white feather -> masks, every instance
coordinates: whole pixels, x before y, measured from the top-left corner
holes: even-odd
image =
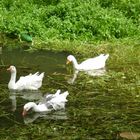
[[[42,85],[42,81],[44,77],[44,72],[40,74],[39,73],[39,72],[34,73],[36,74],[30,74],[26,76],[21,76],[17,82],[16,81],[16,70],[15,66],[9,66],[11,67],[7,70],[10,70],[11,74],[11,78],[8,84],[8,88],[10,89],[17,90],[38,90]]]
[[[24,111],[26,111],[26,112],[30,110],[32,107],[33,111],[38,112],[50,111],[55,110],[65,109],[65,104],[68,100],[66,99],[69,94],[67,90],[66,92],[60,94],[60,90],[58,90],[55,94],[51,94],[46,96],[45,99],[47,99],[46,102],[45,101],[41,102],[37,105],[36,103],[32,102],[30,102],[24,105]],[[49,96],[50,98],[50,100],[48,100]]]
[[[73,55],[69,55],[67,58],[68,61],[73,63],[74,68],[78,70],[84,70],[82,71],[89,70],[100,69],[105,67],[106,60],[108,59],[109,55],[110,54],[104,55],[105,54],[100,54],[99,56],[92,58],[90,58],[82,62],[83,63],[78,64],[76,59]]]

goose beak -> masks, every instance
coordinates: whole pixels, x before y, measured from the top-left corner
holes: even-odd
[[[72,61],[67,60],[66,64],[68,64]]]
[[[23,118],[27,113],[28,112],[24,109],[22,113]]]
[[[10,66],[8,69],[7,67],[7,71],[10,71],[11,70]]]

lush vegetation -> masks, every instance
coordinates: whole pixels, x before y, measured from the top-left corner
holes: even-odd
[[[57,0],[0,0],[0,46],[9,46],[10,49],[14,47],[30,47],[24,43],[17,41],[18,35],[27,41],[31,42],[33,36],[34,45],[28,50],[41,49],[56,50],[74,53],[80,63],[81,61],[87,58],[95,56],[101,53],[109,53],[110,55],[107,65],[107,73],[101,77],[92,77],[80,72],[73,86],[69,84],[68,85],[67,80],[72,77],[70,67],[66,67],[65,64],[59,65],[55,59],[61,61],[60,57],[56,57],[51,54],[51,60],[54,60],[50,66],[47,64],[48,60],[45,53],[45,55],[34,56],[34,53],[29,53],[21,58],[19,53],[14,54],[12,50],[12,55],[5,55],[4,50],[1,56],[1,63],[0,74],[2,75],[0,81],[0,131],[1,139],[11,140],[12,139],[24,140],[29,139],[37,139],[35,140],[50,139],[74,140],[83,139],[121,139],[119,136],[121,132],[129,132],[135,136],[133,132],[139,132],[140,128],[140,117],[139,113],[140,99],[139,89],[140,85],[140,73],[139,69],[140,63],[140,42],[139,38],[140,34],[140,0]],[[5,71],[6,67],[11,63],[18,66],[18,70],[22,66],[30,67],[27,69],[21,69],[18,75],[23,75],[42,68],[40,65],[43,63],[43,70],[51,70],[52,64],[62,69],[62,73],[59,73],[57,68],[50,75],[46,72],[41,91],[43,93],[53,92],[57,89],[68,90],[69,92],[68,102],[66,108],[66,116],[69,118],[65,120],[52,120],[46,117],[47,118],[40,117],[33,122],[28,124],[25,124],[26,118],[22,118],[21,114],[23,105],[28,101],[17,96],[17,110],[14,112],[10,111],[12,98],[11,99],[7,85],[9,77]],[[32,119],[35,114],[30,113],[27,119]],[[67,68],[70,74],[63,72]],[[33,56],[28,58],[27,56]],[[36,61],[40,59],[42,61]]]
[[[15,37],[22,33],[26,33],[31,35],[37,40],[41,40],[46,42],[52,40],[50,41],[61,40],[68,40],[73,41],[73,40],[85,42],[100,41],[104,40],[121,39],[128,37],[138,37],[140,34],[140,9],[139,11],[140,4],[140,0],[113,0],[115,1],[109,0],[104,1],[102,0],[68,0],[39,0],[41,1],[35,0],[1,0],[0,9],[0,29],[1,33],[5,33],[10,36]]]

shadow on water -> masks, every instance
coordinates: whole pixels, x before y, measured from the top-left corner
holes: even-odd
[[[113,68],[108,66],[106,70],[104,69],[100,71],[84,73],[80,72],[79,73],[75,72],[73,73],[69,71],[70,67],[66,67],[65,65],[67,54],[63,53],[41,52],[37,52],[31,53],[17,50],[13,51],[7,51],[5,49],[1,55],[0,84],[0,130],[1,130],[0,134],[3,139],[10,139],[14,137],[16,139],[48,139],[97,139],[121,139],[119,134],[124,137],[129,137],[131,131],[136,136],[136,132],[140,133],[140,114],[139,116],[140,108],[140,98],[139,85],[140,87],[139,75],[140,75],[138,66],[134,68],[134,66],[127,64],[122,67],[116,64],[112,64]],[[66,110],[50,112],[46,114],[34,113],[32,112],[24,118],[21,116],[23,105],[29,101],[39,102],[46,93],[53,93],[58,89],[69,91],[68,101],[66,105]],[[10,92],[7,87],[10,78],[10,74],[6,70],[7,67],[12,64],[16,66],[18,71],[17,80],[22,75],[26,75],[38,71],[45,72],[45,77],[41,89],[37,92],[26,91],[22,92]]]

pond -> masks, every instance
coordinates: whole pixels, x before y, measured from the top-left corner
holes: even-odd
[[[57,53],[44,51],[38,52],[29,52],[22,50],[14,50],[12,51],[4,50],[0,55],[1,62],[0,73],[0,133],[1,139],[8,139],[6,140],[17,139],[23,140],[32,139],[38,140],[49,139],[61,140],[81,139],[87,139],[91,140],[100,139],[121,139],[119,134],[125,132],[131,132],[139,134],[140,130],[140,80],[139,63],[133,59],[131,63],[122,64],[118,64],[113,56],[108,59],[106,69],[94,72],[94,74],[81,72],[73,75],[73,71],[71,66],[66,66],[66,58],[69,53]],[[24,104],[30,101],[38,102],[46,93],[55,93],[58,88],[64,91],[69,90],[68,102],[66,104],[66,109],[61,111],[56,111],[48,113],[29,113],[25,118],[21,115]],[[34,92],[28,91],[20,92],[10,92],[7,86],[10,79],[10,73],[6,71],[9,65],[15,65],[17,69],[17,79],[21,76],[37,72],[45,72],[45,76],[43,80],[43,84],[39,91]],[[79,63],[84,58],[78,58]]]

